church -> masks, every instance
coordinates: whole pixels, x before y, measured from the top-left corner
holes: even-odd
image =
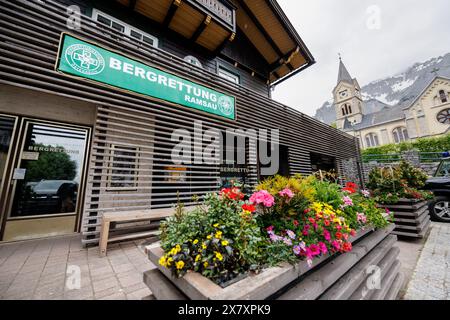
[[[362,149],[380,146],[393,143],[399,143],[420,138],[439,136],[450,132],[450,79],[436,75],[432,80],[412,102],[406,105],[402,104],[386,107],[376,113],[366,113],[360,86],[356,78],[353,78],[340,58],[337,84],[333,91],[333,96],[336,115],[336,127],[341,130],[357,137]]]

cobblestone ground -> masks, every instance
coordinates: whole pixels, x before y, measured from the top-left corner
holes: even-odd
[[[408,285],[406,293],[404,297],[405,300],[450,300],[450,224],[437,223],[433,223],[431,232],[426,242],[414,271],[412,278]]]
[[[70,237],[58,238],[0,245],[0,299],[63,299],[67,300],[96,299],[139,300],[150,295],[150,291],[143,282],[143,272],[155,268],[148,260],[138,242],[131,242],[112,245],[108,246],[108,257],[100,258],[98,254],[98,247],[86,249],[81,247],[81,241],[79,235]],[[80,283],[79,290],[76,286]],[[78,273],[81,277],[77,278]]]

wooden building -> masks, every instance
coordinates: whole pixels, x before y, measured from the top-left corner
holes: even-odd
[[[173,163],[171,156],[176,143],[172,134],[178,130],[191,136],[230,129],[279,129],[279,139],[275,149],[280,152],[279,174],[311,173],[316,170],[336,168],[341,175],[352,180],[359,178],[359,148],[354,138],[271,99],[272,87],[314,64],[313,57],[275,0],[128,0],[106,1],[82,0],[48,0],[18,1],[0,0],[0,201],[1,241],[10,241],[80,232],[86,245],[98,242],[102,213],[108,211],[170,207],[178,200],[188,204],[236,179],[253,186],[260,178],[264,164],[257,160],[258,147],[247,139],[244,145],[245,164],[196,162],[197,150],[189,157],[194,160],[191,164]],[[200,141],[197,149],[206,147],[208,142]]]

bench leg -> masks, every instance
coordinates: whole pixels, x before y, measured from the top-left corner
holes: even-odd
[[[105,257],[107,252],[107,247],[109,235],[110,223],[109,221],[103,221],[101,229],[100,238],[99,249],[100,253],[100,257]]]

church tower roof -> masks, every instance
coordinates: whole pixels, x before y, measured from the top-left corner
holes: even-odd
[[[344,64],[341,58],[340,57],[339,71],[338,75],[338,79],[337,83],[339,84],[342,81],[346,82],[353,83],[353,80],[350,74]]]

